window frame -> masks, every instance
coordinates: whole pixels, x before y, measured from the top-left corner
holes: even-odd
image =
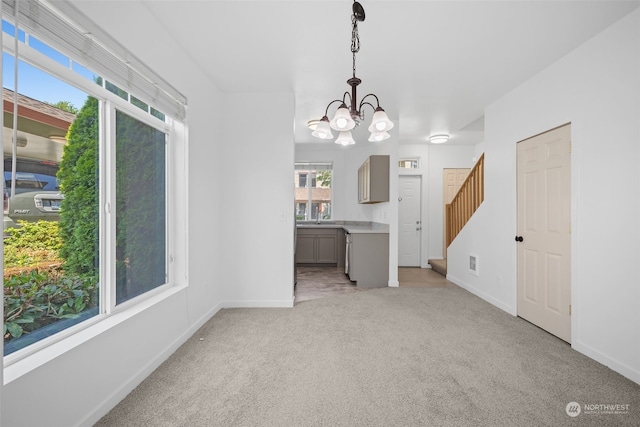
[[[416,170],[421,168],[421,158],[419,157],[403,157],[398,159],[398,168],[401,170]],[[403,162],[410,162],[415,163],[415,167],[408,167],[399,165]]]
[[[299,223],[308,222],[315,222],[319,219],[313,219],[313,205],[322,205],[323,202],[313,202],[313,188],[327,188],[325,187],[316,187],[318,171],[327,170],[331,172],[331,186],[329,187],[331,191],[330,210],[331,217],[323,221],[330,221],[334,220],[333,216],[334,206],[334,166],[332,161],[300,162],[296,161],[294,165],[294,174],[297,172],[299,177],[303,171],[306,175],[306,187],[299,186],[299,178],[297,183],[294,176],[294,182],[297,188],[307,188],[307,197],[304,203],[306,204],[305,215],[305,219],[295,220]],[[296,199],[296,218],[298,210],[297,207],[298,203]]]
[[[100,139],[104,138],[105,144],[102,139],[99,143],[100,149],[105,148],[105,156],[100,157],[100,167],[99,176],[100,182],[109,183],[105,186],[100,186],[100,201],[101,211],[104,216],[104,226],[101,221],[100,232],[104,234],[104,238],[100,237],[100,252],[105,255],[100,257],[100,275],[102,279],[103,263],[106,275],[105,280],[108,286],[100,286],[100,291],[106,294],[100,298],[102,313],[102,301],[105,301],[104,314],[116,313],[164,291],[172,286],[170,280],[171,275],[170,254],[171,244],[169,234],[170,224],[173,224],[173,211],[169,209],[171,198],[169,191],[169,147],[171,136],[169,126],[158,126],[157,120],[150,120],[155,117],[145,113],[131,104],[134,108],[126,111],[110,100],[98,104],[104,109],[104,133],[100,131]],[[117,229],[115,208],[116,204],[116,116],[118,110],[145,124],[158,130],[165,134],[165,246],[165,283],[121,303],[117,303],[116,294],[116,235]],[[113,143],[105,143],[109,140]]]
[[[164,121],[155,116],[151,110],[155,108],[151,102],[147,112],[92,81],[21,41],[19,47],[18,59],[27,63],[74,87],[99,100],[98,162],[99,196],[99,291],[98,314],[3,357],[3,364],[5,372],[4,384],[41,365],[47,359],[63,353],[147,308],[187,286],[186,277],[186,267],[188,263],[188,224],[179,229],[177,216],[188,215],[186,172],[186,163],[179,160],[187,156],[187,129],[186,120],[177,119],[168,114],[164,114]],[[147,125],[165,133],[165,272],[166,276],[165,283],[119,304],[115,302],[115,235],[116,231],[115,216],[115,123],[116,109]],[[2,51],[15,56],[14,38],[5,33],[2,37]],[[186,214],[179,214],[175,208],[181,204]],[[15,26],[9,16],[0,17]],[[39,39],[37,33],[27,32]],[[129,92],[130,97],[141,98]],[[65,54],[62,49],[49,45]],[[175,263],[176,256],[180,256],[180,261]]]

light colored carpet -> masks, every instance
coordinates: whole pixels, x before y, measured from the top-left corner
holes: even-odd
[[[157,370],[96,425],[101,426],[523,426],[640,426],[640,386],[571,349],[568,345],[527,322],[509,315],[457,287],[431,287],[427,288],[385,288],[300,302],[290,309],[226,309],[219,312]],[[582,404],[628,404],[628,410],[624,414],[583,413],[572,419],[566,413],[566,405],[573,401]]]

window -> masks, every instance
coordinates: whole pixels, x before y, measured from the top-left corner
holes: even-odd
[[[332,219],[332,163],[296,163],[294,181],[296,185],[295,191],[296,193],[296,219],[300,221],[309,220],[328,220]]]
[[[417,158],[412,158],[410,159],[400,159],[398,162],[398,166],[399,168],[408,169],[417,169],[420,167],[419,164],[419,159]]]
[[[165,148],[166,134],[121,112],[116,111],[116,262],[116,302],[121,303],[165,283],[166,279],[166,232],[165,228],[166,208]]]
[[[174,158],[182,155],[172,142],[183,134],[184,98],[156,76],[144,80],[156,82],[145,91],[145,83],[138,81],[135,60],[124,69],[136,85],[135,96],[120,82],[117,66],[111,74],[109,66],[120,60],[108,51],[78,56],[71,43],[80,39],[71,37],[68,41],[57,36],[74,30],[84,38],[83,32],[76,29],[55,30],[69,24],[36,1],[21,9],[18,53],[14,50],[15,16],[4,16],[2,27],[5,40],[3,48],[3,96],[5,104],[17,104],[17,129],[13,129],[13,114],[5,113],[4,191],[4,345],[5,365],[62,338],[87,324],[88,319],[100,320],[117,310],[124,309],[173,284],[172,260],[178,249],[186,250],[186,237],[174,233],[173,210],[185,199],[176,183],[181,181],[183,163]],[[18,56],[18,91],[14,87],[14,65]],[[71,56],[85,58],[89,64],[77,63]],[[12,135],[17,144],[7,144],[6,135]],[[37,30],[32,31],[25,26],[35,23]],[[50,40],[60,42],[58,50]]]
[[[15,153],[11,144],[4,146],[4,276],[4,355],[11,354],[65,330],[98,314],[100,304],[98,256],[98,195],[96,191],[98,170],[98,103],[84,92],[22,59],[18,60],[19,93],[14,92],[13,84],[15,56],[3,52],[3,75],[12,77],[3,81],[3,101],[18,106]],[[12,113],[5,114],[4,135],[14,134]],[[51,90],[60,98],[51,99]],[[57,101],[66,101],[54,106]]]

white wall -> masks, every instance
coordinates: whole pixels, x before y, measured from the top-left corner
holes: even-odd
[[[126,15],[101,2],[105,22],[118,24],[118,31],[114,31],[133,52],[186,95],[188,99],[188,160],[180,163],[188,164],[189,202],[180,201],[180,229],[188,228],[188,270],[178,277],[181,285],[134,311],[115,316],[93,328],[5,369],[0,422],[1,426],[91,425],[104,415],[169,356],[207,320],[223,307],[252,305],[291,306],[293,302],[293,173],[294,147],[292,134],[293,94],[222,94],[167,35],[162,27],[153,28],[151,18],[146,29],[154,35],[154,44],[162,47],[154,51],[138,36],[135,16],[147,16],[148,10],[133,4]],[[263,114],[258,117],[260,133],[246,126],[246,106],[248,102]]]
[[[640,384],[640,271],[637,266],[640,259],[640,169],[638,165],[640,161],[640,10],[636,11],[626,17],[505,96],[486,109],[485,158],[485,202],[450,248],[448,266],[450,279],[511,313],[516,314],[516,248],[514,240],[516,225],[516,142],[568,122],[572,123],[572,237],[572,347]],[[468,272],[466,264],[470,251],[479,255],[480,274],[477,278]]]
[[[226,306],[264,306],[293,307],[294,229],[294,147],[292,122],[294,102],[293,93],[244,94],[229,94],[224,96],[225,113],[222,118],[222,139],[216,143],[220,144],[220,180],[209,184],[222,185],[222,197],[216,202],[222,221],[211,231],[211,242],[204,242],[202,250],[206,252],[209,245],[222,246],[220,274],[215,276],[219,286],[224,286],[224,297]],[[247,126],[246,105],[251,105],[254,110],[263,112],[251,118],[251,126]],[[206,177],[206,171],[199,172]]]

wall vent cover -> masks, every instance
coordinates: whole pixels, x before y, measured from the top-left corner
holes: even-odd
[[[469,271],[473,274],[477,276],[479,275],[479,265],[478,256],[473,254],[469,254]]]

